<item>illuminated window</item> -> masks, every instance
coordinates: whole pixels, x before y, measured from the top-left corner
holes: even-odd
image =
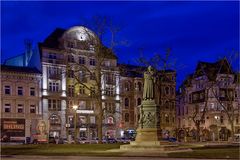
[[[4,112],[11,112],[11,105],[9,104],[5,104],[4,107]]]
[[[23,113],[24,112],[23,108],[23,104],[18,104],[17,111],[19,113]]]
[[[57,82],[49,82],[49,90],[52,92],[58,92],[59,90],[59,83]]]
[[[36,113],[36,106],[34,105],[30,105],[30,113]]]
[[[52,99],[48,99],[48,108],[49,110],[53,110],[60,111],[61,109],[61,100]]]
[[[61,122],[59,117],[55,114],[53,114],[52,116],[51,114],[50,120],[50,124],[54,125],[55,124],[60,124]]]

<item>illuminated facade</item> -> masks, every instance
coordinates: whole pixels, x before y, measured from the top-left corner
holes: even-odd
[[[143,73],[146,68],[137,66],[130,65],[120,65],[121,71],[122,69],[121,76],[121,99],[122,119],[121,126],[124,136],[130,137],[134,137],[138,126],[138,122],[140,117],[140,110],[142,101],[143,89]],[[155,90],[156,100],[155,98],[156,103],[160,108],[160,125],[162,133],[163,138],[174,136],[176,135],[176,104],[175,105],[176,97],[175,91],[176,85],[176,72],[172,70],[167,70],[165,71],[159,71],[159,77],[154,77],[160,80],[156,80]]]
[[[1,111],[0,109],[1,115],[1,141],[25,141],[27,137],[31,137],[35,134],[37,134],[37,127],[38,121],[42,119],[42,115],[41,92],[40,88],[41,84],[41,72],[35,68],[23,67],[17,67],[11,66],[1,65]]]
[[[87,73],[85,69],[79,69],[78,65],[93,71],[96,69],[96,61],[98,60],[95,56],[94,45],[89,43],[89,38],[94,38],[95,34],[87,28],[80,26],[76,26],[69,29],[70,30],[57,29],[48,36],[43,43],[39,45],[40,49],[43,75],[43,83],[42,87],[43,93],[43,105],[44,119],[49,120],[50,125],[49,132],[50,136],[56,137],[54,136],[66,137],[69,135],[74,135],[77,131],[77,137],[86,137],[90,139],[97,137],[96,110],[96,100],[94,96],[96,82],[93,77]],[[117,59],[115,55],[109,55],[104,60],[104,64],[101,68],[102,77],[101,81],[102,91],[103,91],[102,96],[104,114],[103,121],[103,135],[110,137],[117,137],[119,132],[118,128],[120,116],[119,78],[120,80],[119,73],[117,66]],[[75,112],[77,116],[76,126],[77,130],[74,130]],[[72,108],[75,104],[78,107],[76,111]]]
[[[223,107],[224,105],[230,114],[233,119],[234,133],[240,133],[239,112],[240,101],[239,94],[239,75],[238,75],[232,71],[231,67],[226,59],[216,61],[215,63],[199,62],[195,71],[195,72],[188,77],[180,88],[180,91],[178,95],[177,114],[177,125],[179,129],[179,139],[183,139],[184,133],[188,133],[189,138],[186,140],[195,140],[196,130],[196,126],[193,120],[193,116],[197,113],[195,119],[200,121],[200,132],[201,140],[205,141],[226,140],[230,137],[231,133],[231,127],[226,111]],[[205,114],[201,120],[201,117],[204,112],[204,107],[206,110]]]

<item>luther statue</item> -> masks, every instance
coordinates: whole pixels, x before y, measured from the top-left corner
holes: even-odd
[[[144,73],[144,87],[143,96],[143,100],[153,100],[154,98],[154,73],[153,68],[150,66],[149,66],[147,71],[145,72]]]

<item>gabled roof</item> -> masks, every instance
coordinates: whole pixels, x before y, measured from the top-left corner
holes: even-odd
[[[194,75],[194,77],[197,77],[202,76],[206,74],[209,80],[214,81],[216,78],[218,73],[219,74],[233,74],[231,67],[228,62],[227,59],[224,58],[214,63],[204,62],[199,62],[197,65]]]
[[[38,70],[38,69],[34,67],[35,68],[27,67],[12,66],[5,65],[1,65],[1,72],[10,72],[25,73],[40,74],[42,73]]]

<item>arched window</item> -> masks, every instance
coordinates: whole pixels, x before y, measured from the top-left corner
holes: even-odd
[[[127,113],[126,112],[124,118],[125,116],[125,122],[129,122],[129,114]]]
[[[125,82],[124,86],[125,90],[126,91],[130,91],[130,86],[129,82]]]
[[[129,99],[127,98],[125,98],[125,108],[128,108],[129,106]]]
[[[141,91],[142,89],[142,83],[140,82],[138,82],[138,90]]]
[[[137,101],[137,105],[141,105],[141,98],[138,98]]]
[[[56,124],[60,124],[61,123],[60,120],[59,116],[55,114],[52,114],[50,117],[50,124],[54,124],[52,125]]]

